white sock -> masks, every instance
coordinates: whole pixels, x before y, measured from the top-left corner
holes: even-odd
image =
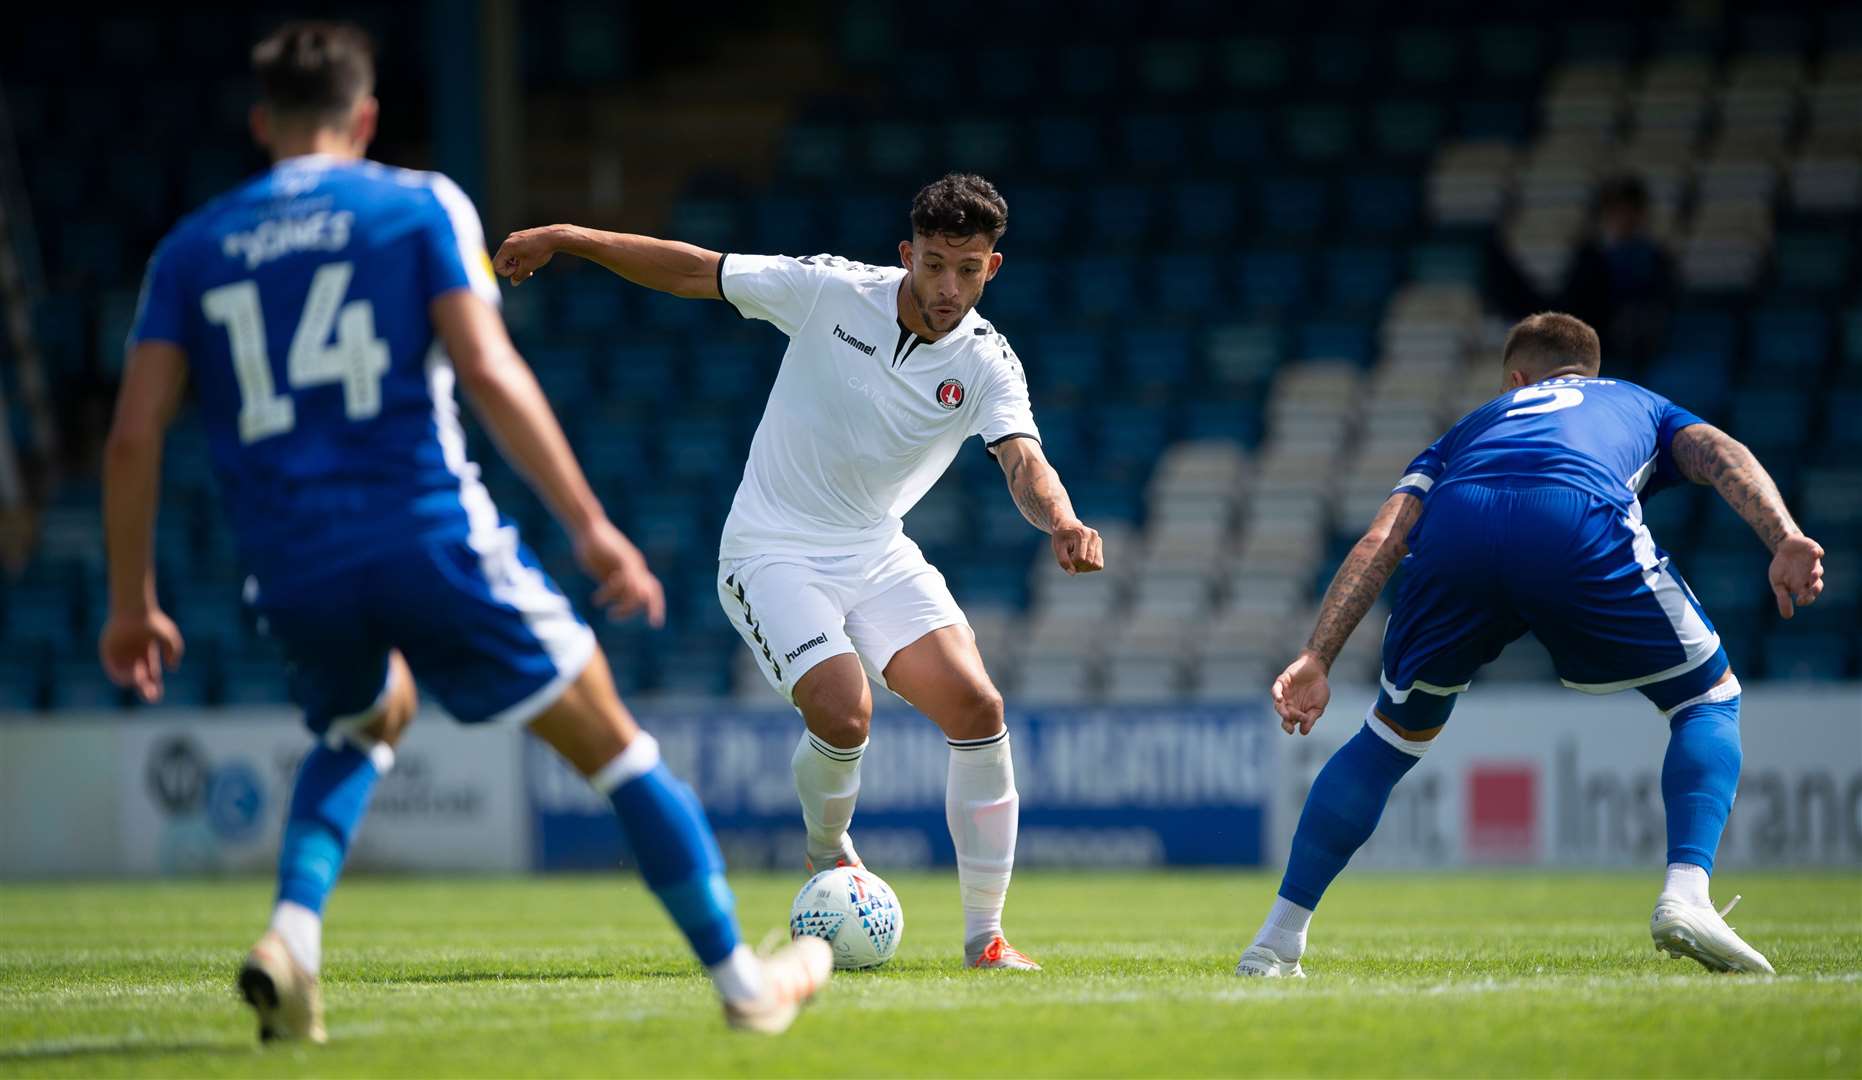
[[[277,932],[283,940],[290,955],[305,972],[313,977],[318,976],[320,969],[321,939],[321,916],[300,904],[286,900],[277,902],[270,923],[270,929]]]
[[[966,947],[1000,933],[1002,915],[1011,876],[1018,829],[1019,803],[1007,730],[998,735],[979,740],[951,741],[946,803],[947,821],[954,842],[964,914]]]
[[[1711,906],[1709,895],[1709,875],[1705,869],[1695,864],[1677,862],[1668,864],[1661,896],[1676,898],[1692,904]]]
[[[1314,912],[1282,897],[1277,897],[1253,944],[1269,947],[1282,961],[1296,961],[1302,956],[1306,945],[1308,927]]]
[[[721,997],[727,1002],[746,1002],[760,997],[763,991],[763,974],[761,961],[747,945],[739,944],[726,958],[707,969]]]
[[[841,852],[841,842],[851,822],[860,785],[860,765],[867,741],[854,748],[837,748],[805,730],[792,758],[792,769],[807,831],[807,851],[818,869],[830,869]]]

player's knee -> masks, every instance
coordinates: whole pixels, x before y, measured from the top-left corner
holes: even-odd
[[[986,683],[971,688],[957,703],[943,726],[947,737],[958,740],[986,738],[1003,730],[1005,713],[1004,699],[992,685]]]
[[[360,733],[373,742],[395,748],[411,724],[418,706],[417,690],[413,679],[403,663],[397,663],[394,679],[376,717],[361,728]]]
[[[841,748],[851,748],[859,746],[867,740],[870,730],[870,709],[860,710],[854,706],[838,709],[803,710],[808,730],[830,745]]]

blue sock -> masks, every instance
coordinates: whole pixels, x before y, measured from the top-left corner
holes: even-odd
[[[1717,849],[1733,802],[1743,759],[1738,724],[1740,698],[1735,695],[1730,700],[1698,703],[1681,709],[1670,718],[1671,738],[1663,763],[1661,787],[1666,814],[1669,863],[1694,863],[1711,874]]]
[[[642,732],[623,753],[591,779],[595,786],[608,796],[618,814],[625,837],[642,876],[688,940],[701,962],[710,967],[728,958],[741,941],[734,913],[734,899],[724,875],[724,862],[704,812],[690,788],[675,777],[659,759],[657,741]]]
[[[326,898],[339,876],[348,849],[381,771],[369,754],[350,745],[334,749],[320,743],[305,756],[296,779],[280,851],[277,900],[293,902],[321,915]]]
[[[1312,784],[1295,833],[1278,896],[1305,908],[1314,910],[1326,889],[1375,829],[1395,784],[1421,759],[1391,745],[1368,727],[1372,719],[1329,759]]]

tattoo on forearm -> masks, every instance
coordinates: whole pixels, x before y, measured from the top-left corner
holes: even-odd
[[[1407,534],[1421,514],[1422,502],[1411,495],[1393,497],[1379,514],[1371,529],[1354,547],[1326,590],[1315,627],[1305,647],[1323,660],[1328,670],[1350,636],[1376,601],[1404,553]]]
[[[1051,468],[1024,457],[1011,465],[1008,475],[1008,486],[1014,503],[1027,520],[1038,529],[1051,533],[1057,523],[1068,511],[1064,493],[1060,493],[1057,477]]]
[[[1671,449],[1680,473],[1693,482],[1712,486],[1740,517],[1750,525],[1768,549],[1774,551],[1785,538],[1799,531],[1773,479],[1745,446],[1712,425],[1700,424],[1685,428],[1674,438]]]

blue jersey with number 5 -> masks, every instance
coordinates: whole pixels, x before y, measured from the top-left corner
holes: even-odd
[[[453,393],[453,374],[429,317],[430,301],[454,289],[470,289],[495,305],[498,297],[475,208],[445,176],[323,156],[288,159],[186,218],[165,238],[150,263],[130,342],[166,341],[182,347],[224,498],[245,558],[258,578],[341,569],[400,545],[496,525],[496,514],[466,456]]]
[[[1669,451],[1675,433],[1701,419],[1652,391],[1617,379],[1560,377],[1508,392],[1468,414],[1412,462],[1394,490],[1425,498],[1435,488],[1464,482],[1499,488],[1535,487],[1556,484],[1589,492],[1627,510],[1632,502],[1681,480]]]

